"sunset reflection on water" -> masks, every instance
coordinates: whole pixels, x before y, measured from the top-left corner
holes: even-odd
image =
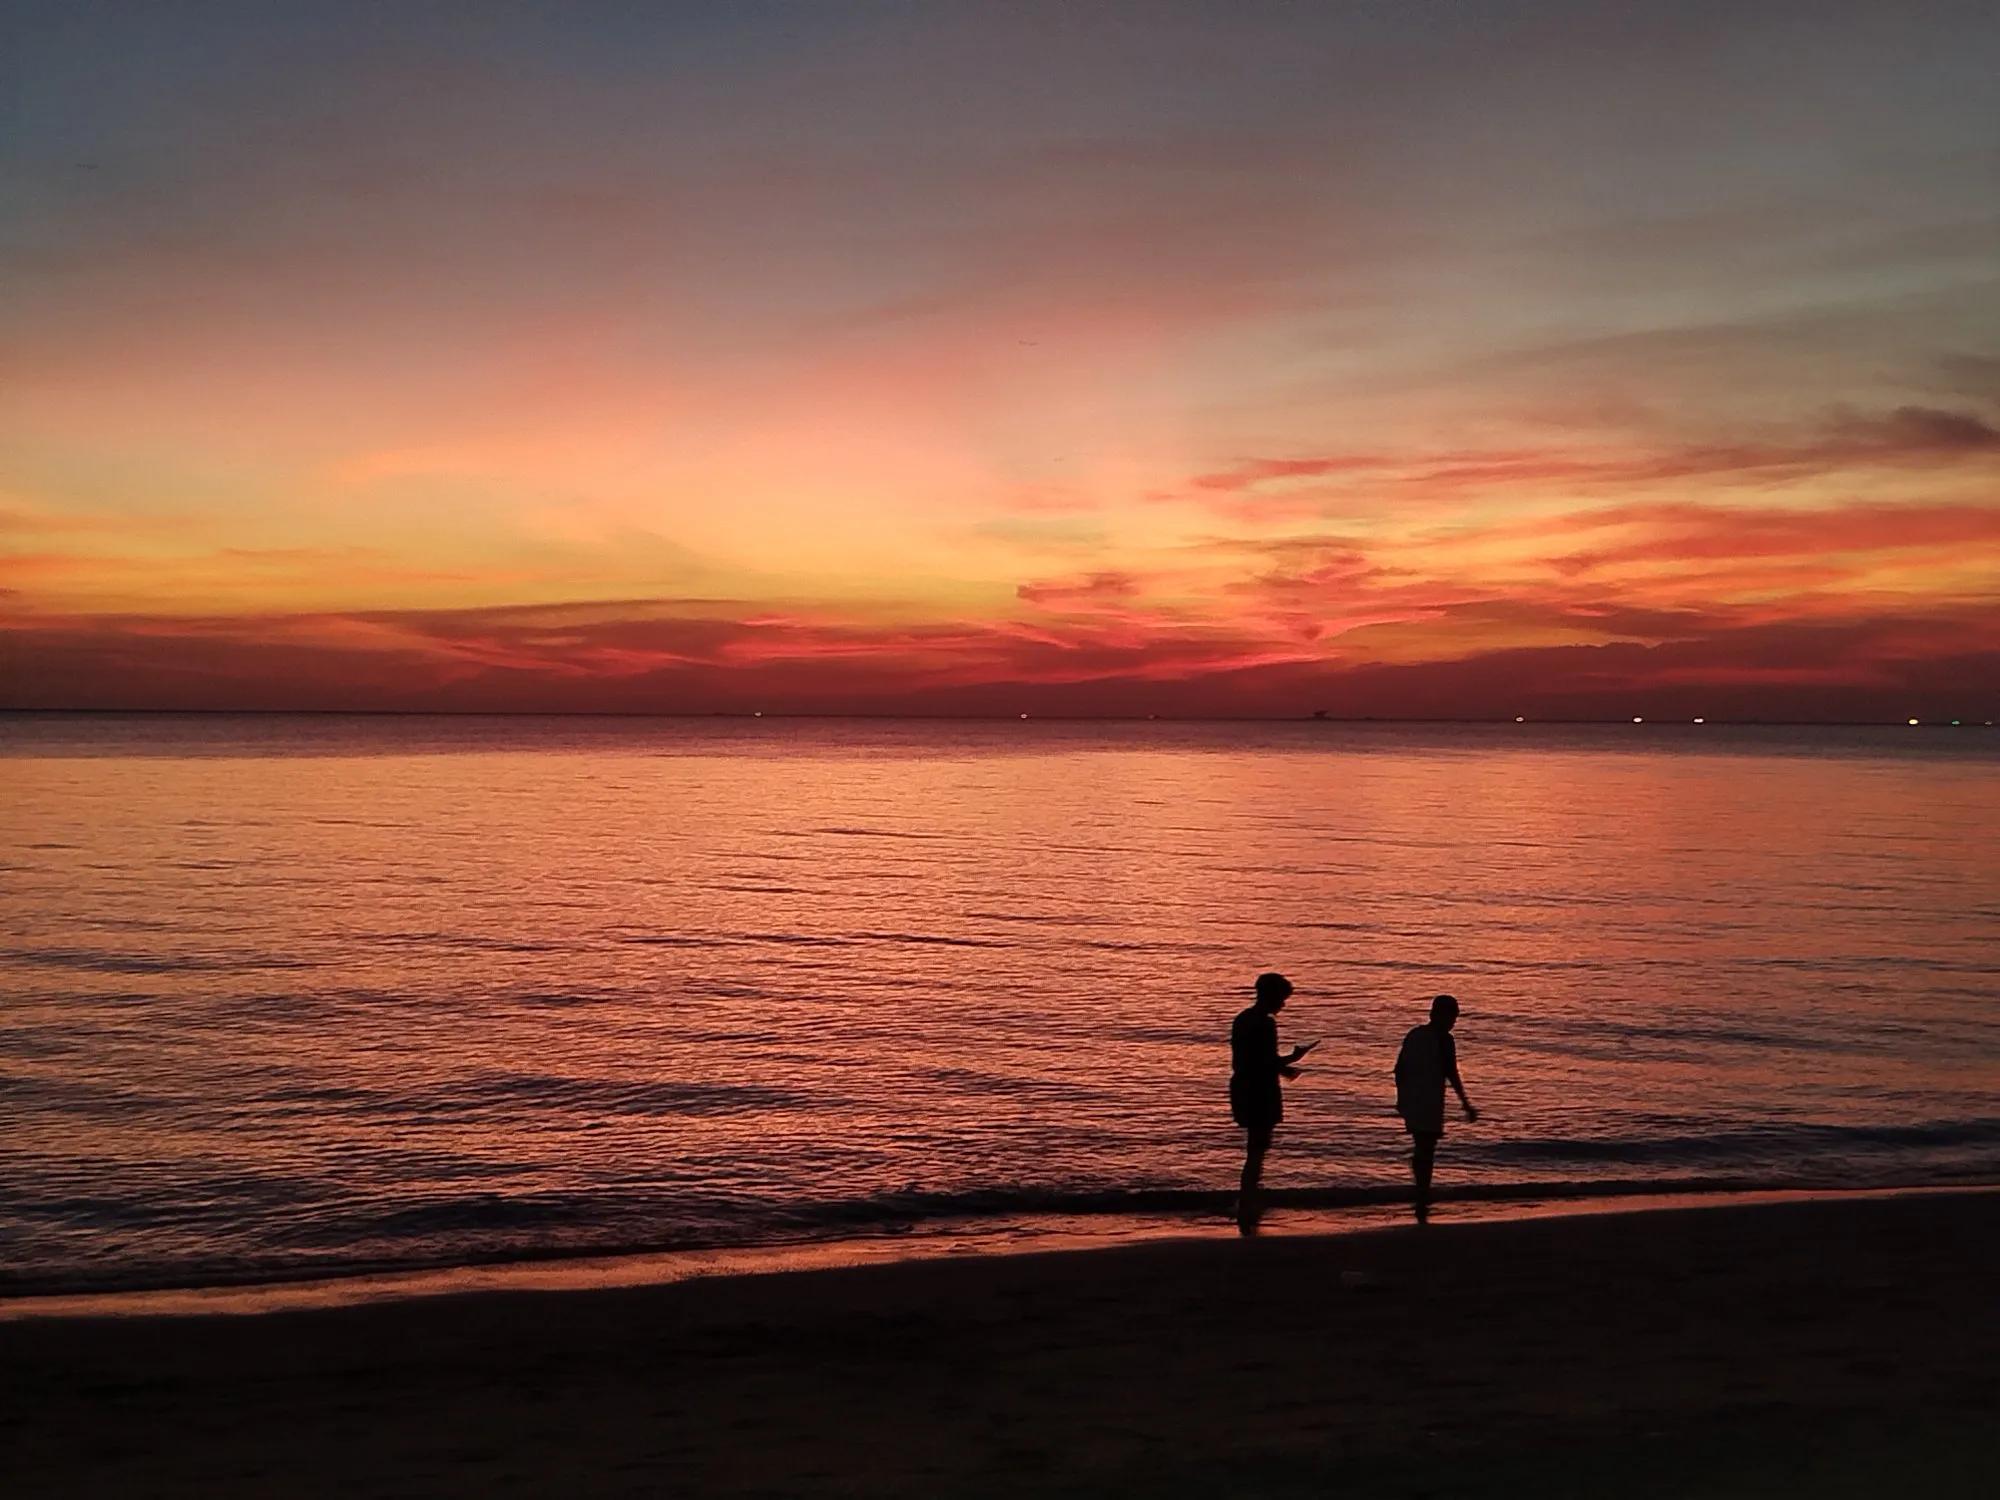
[[[1112,1208],[1133,1189],[1223,1189],[1238,1145],[1224,1099],[1227,1024],[1258,970],[1281,967],[1298,985],[1283,1035],[1328,1038],[1295,1085],[1269,1178],[1275,1188],[1388,1187],[1403,1171],[1389,1075],[1397,1041],[1438,989],[1462,998],[1461,1062],[1486,1118],[1447,1135],[1440,1185],[1718,1177],[1770,1183],[1970,1180],[2000,1165],[1993,975],[2000,962],[2000,826],[1989,737],[1909,743],[1899,731],[623,721],[13,720],[0,733],[9,850],[0,1066],[17,1105],[0,1163],[17,1196],[0,1214],[18,1275],[59,1280],[839,1234],[947,1211]]]

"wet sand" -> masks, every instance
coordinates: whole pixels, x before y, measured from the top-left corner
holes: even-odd
[[[0,1489],[17,1496],[1046,1494],[1359,1495],[1863,1495],[1984,1490],[2000,1457],[2000,1310],[1990,1268],[2000,1236],[2000,1194],[1841,1200],[1406,1228],[1337,1237],[1166,1242],[1079,1253],[950,1259],[592,1291],[487,1293],[254,1316],[63,1318],[0,1324]]]

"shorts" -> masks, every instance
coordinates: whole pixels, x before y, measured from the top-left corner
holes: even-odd
[[[1433,1101],[1420,1099],[1414,1107],[1410,1108],[1399,1102],[1397,1111],[1402,1117],[1405,1128],[1412,1136],[1442,1136],[1445,1128],[1445,1112],[1443,1102],[1440,1098]]]
[[[1281,1122],[1283,1113],[1282,1092],[1275,1079],[1266,1087],[1232,1078],[1230,1088],[1231,1113],[1236,1124],[1246,1129],[1268,1129]]]

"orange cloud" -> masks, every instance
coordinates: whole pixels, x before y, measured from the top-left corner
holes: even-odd
[[[1140,580],[1133,572],[1117,570],[1101,570],[1077,578],[1042,580],[1020,584],[1016,591],[1017,597],[1026,602],[1043,605],[1077,606],[1129,599],[1139,592]]]

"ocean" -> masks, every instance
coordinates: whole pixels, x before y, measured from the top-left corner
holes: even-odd
[[[1276,1201],[1330,1214],[1396,1201],[1408,1182],[1390,1072],[1399,1040],[1439,991],[1460,998],[1459,1057],[1479,1123],[1452,1122],[1438,1161],[1441,1192],[1489,1201],[1741,1188],[1851,1188],[2000,1182],[2000,746],[1990,729],[322,716],[11,715],[0,732],[0,1293],[199,1285],[535,1258],[1005,1229],[1026,1244],[1046,1222],[1145,1216],[1223,1231],[1242,1143],[1227,1114],[1228,1026],[1259,970],[1284,970],[1299,990],[1279,1020],[1285,1042],[1325,1039],[1294,1084],[1266,1178]]]

